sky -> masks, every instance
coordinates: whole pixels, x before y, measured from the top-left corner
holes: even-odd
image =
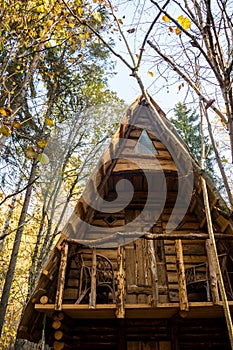
[[[158,13],[155,7],[150,2],[147,2],[147,9],[138,1],[139,6],[138,9],[135,2],[127,0],[129,1],[122,1],[123,5],[118,7],[115,13],[118,18],[122,19],[123,23],[122,29],[132,53],[138,53],[149,25],[151,24],[151,19]],[[180,100],[181,102],[186,94],[185,89],[178,90],[178,83],[172,88],[167,87],[166,77],[162,78],[156,77],[157,71],[156,67],[153,68],[154,62],[147,58],[147,59],[142,60],[139,74],[144,86],[152,97],[164,111],[166,113],[172,113],[170,112]],[[112,56],[113,61],[117,61],[115,68],[116,75],[108,81],[111,90],[116,91],[119,97],[125,100],[127,104],[131,104],[141,93],[140,88],[135,78],[130,75],[131,71],[120,59],[115,56]],[[131,59],[128,54],[126,47],[118,31],[113,34],[115,43],[114,50],[131,64]],[[128,34],[126,29],[131,29],[136,28],[135,34]],[[148,74],[148,71],[152,71],[155,75],[153,77]],[[148,44],[145,47],[147,55],[149,49]],[[107,37],[104,38],[108,41]]]
[[[141,72],[140,76],[146,89],[152,97],[158,104],[165,113],[172,114],[172,110],[179,101],[182,101],[186,93],[186,90],[180,91],[177,89],[166,88],[161,81],[160,84],[162,85],[156,85],[156,81],[154,84],[156,77],[149,76],[148,71],[145,67]],[[118,60],[116,66],[114,70],[116,73],[113,77],[109,79],[109,85],[110,89],[117,92],[118,96],[124,100],[128,104],[133,103],[136,98],[141,95],[141,91],[139,86],[135,78],[130,75],[130,71],[128,67],[126,67],[124,63]]]

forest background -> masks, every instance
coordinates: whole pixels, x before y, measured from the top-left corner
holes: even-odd
[[[89,175],[108,140],[115,131],[126,105],[122,97],[129,103],[142,92],[147,99],[149,93],[161,106],[175,125],[205,172],[214,173],[216,185],[230,208],[233,209],[232,188],[233,129],[232,71],[233,65],[233,25],[232,21],[233,3],[227,0],[175,1],[137,0],[133,1],[107,0],[84,1],[80,0],[0,0],[0,145],[1,151],[0,170],[1,174],[0,211],[0,290],[2,295],[0,305],[0,349],[14,349],[16,332],[23,308],[34,287],[39,273],[64,224],[81,194]],[[119,90],[117,94],[110,87]]]

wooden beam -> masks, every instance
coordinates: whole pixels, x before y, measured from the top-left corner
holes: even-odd
[[[92,251],[92,259],[91,276],[91,290],[89,300],[89,308],[94,309],[96,306],[96,248],[93,248]]]
[[[85,245],[89,246],[93,245],[98,246],[98,244],[103,245],[101,244],[112,242],[112,241],[117,242],[118,239],[120,243],[123,238],[130,238],[131,235],[133,239],[142,238],[149,240],[156,240],[160,239],[169,240],[175,240],[179,239],[186,240],[205,240],[209,238],[208,233],[198,233],[187,231],[187,233],[173,233],[167,233],[155,234],[148,232],[140,232],[136,231],[134,232],[117,232],[109,236],[101,238],[94,240],[82,240],[68,239],[67,241],[75,243],[85,244]],[[233,240],[233,234],[214,233],[215,239]]]
[[[117,254],[118,266],[117,286],[117,304],[116,317],[119,318],[124,318],[125,316],[124,297],[124,276],[123,257],[123,249],[124,249],[121,245],[120,247],[119,245]]]
[[[61,251],[61,256],[59,272],[58,276],[58,280],[56,296],[55,303],[55,310],[59,310],[58,311],[62,310],[62,303],[64,291],[65,279],[65,273],[67,264],[68,248],[68,243],[64,243],[64,245]]]
[[[183,256],[182,242],[180,239],[175,241],[175,245],[177,264],[178,279],[179,289],[179,294],[180,310],[180,314],[183,318],[184,317],[186,316],[189,309],[188,299],[187,294],[186,283],[185,272]]]
[[[218,288],[217,277],[216,266],[213,254],[213,250],[212,245],[210,239],[207,239],[206,242],[206,248],[208,260],[209,273],[210,281],[210,288],[212,296],[213,303],[216,304],[219,302],[219,295]]]
[[[148,249],[150,262],[150,266],[152,283],[152,306],[157,306],[159,301],[158,284],[158,275],[156,259],[154,246],[154,242],[151,240],[149,240],[148,245]]]

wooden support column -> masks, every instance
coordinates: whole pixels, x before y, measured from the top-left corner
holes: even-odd
[[[218,283],[221,297],[223,304],[223,308],[226,321],[231,348],[233,350],[233,327],[231,315],[229,306],[226,293],[222,274],[220,264],[219,264],[217,248],[213,229],[211,213],[209,202],[207,187],[205,179],[201,177],[203,196],[205,209],[206,213],[208,232],[211,244],[211,247],[213,252],[213,256],[215,263]]]
[[[158,284],[158,277],[157,264],[155,255],[154,242],[151,240],[149,240],[148,243],[148,247],[150,263],[151,274],[152,284],[152,306],[156,307],[157,306],[159,301]]]
[[[180,312],[181,317],[185,317],[189,309],[187,293],[185,273],[183,255],[182,242],[181,240],[177,240],[175,241],[175,245],[177,264],[178,278],[179,292]]]
[[[68,249],[68,244],[69,243],[65,242],[62,248],[61,253],[60,267],[59,269],[58,280],[56,296],[55,303],[55,310],[59,310],[58,311],[62,310],[62,303],[64,291],[65,279],[65,275],[67,263]]]
[[[91,290],[89,300],[89,308],[94,309],[96,306],[96,248],[93,248],[92,253],[92,260],[91,277]]]
[[[216,304],[219,302],[219,296],[217,278],[216,265],[214,257],[214,253],[210,239],[207,239],[206,242],[206,248],[208,260],[209,273],[210,281],[210,286],[213,303]]]
[[[116,317],[119,318],[123,318],[125,317],[124,298],[124,275],[123,260],[123,256],[124,248],[120,246],[121,247],[118,247],[117,257],[118,265],[117,286],[117,304]]]

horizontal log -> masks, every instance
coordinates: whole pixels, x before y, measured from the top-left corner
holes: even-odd
[[[142,286],[132,285],[128,285],[127,288],[127,293],[145,294],[149,294],[148,295],[152,294],[152,286]]]
[[[93,245],[97,246],[105,243],[121,241],[122,239],[131,237],[135,239],[144,237],[143,238],[151,240],[156,240],[160,239],[167,240],[175,240],[179,239],[186,240],[205,240],[209,238],[208,233],[196,233],[190,232],[186,234],[178,233],[174,234],[174,233],[153,234],[149,232],[140,232],[134,231],[136,232],[117,232],[111,235],[100,238],[93,240],[80,240],[68,239],[69,243],[70,242],[78,243],[88,245]],[[215,239],[233,240],[233,235],[229,234],[218,233],[214,233]]]
[[[198,239],[205,240],[209,238],[209,235],[205,233],[193,233],[191,232],[187,234],[181,234],[183,233],[177,234],[172,234],[174,233],[168,234],[151,234],[149,233],[144,235],[143,237],[147,239],[157,240],[158,239],[174,240],[178,239],[189,240],[193,240]],[[230,234],[214,233],[215,239],[220,239],[233,240],[233,235]]]

